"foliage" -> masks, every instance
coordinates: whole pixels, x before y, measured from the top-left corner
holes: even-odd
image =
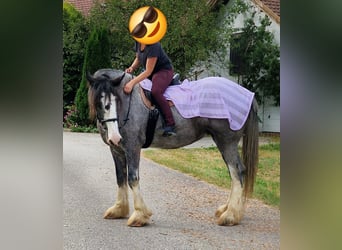
[[[262,103],[264,98],[273,98],[276,105],[279,105],[280,101],[280,51],[278,46],[274,42],[273,34],[266,30],[266,27],[270,25],[271,22],[267,16],[261,20],[261,24],[258,28],[253,21],[254,14],[252,17],[246,20],[245,26],[242,31],[240,38],[240,42],[239,46],[244,49],[240,55],[242,56],[242,60],[246,66],[246,70],[242,75],[242,85],[255,93],[258,101]]]
[[[134,47],[134,40],[130,35],[128,29],[128,22],[131,15],[137,8],[150,4],[150,2],[145,0],[139,1],[110,0],[109,0],[104,4],[97,3],[94,7],[91,12],[90,19],[90,26],[94,28],[99,27],[107,27],[109,34],[110,52],[111,66],[114,68],[123,70],[131,64],[134,58],[135,54],[133,49]]]
[[[83,126],[79,125],[80,121],[77,110],[75,105],[69,105],[65,107],[67,110],[67,111],[63,118],[63,127],[69,129],[73,132],[89,132],[93,133],[97,132],[97,127],[93,124],[85,126]]]
[[[75,105],[69,105],[65,107],[67,111],[63,118],[63,127],[66,128],[78,127],[78,118],[77,114],[76,107]]]
[[[168,23],[168,29],[163,41],[163,46],[172,60],[176,71],[178,71],[183,77],[187,75],[191,67],[193,67],[198,61],[202,61],[207,59],[210,53],[218,48],[220,42],[217,38],[220,30],[217,27],[217,18],[220,13],[211,10],[207,5],[207,0],[198,0],[182,1],[174,0],[172,1],[159,1],[158,5],[165,15],[166,15]]]
[[[280,48],[274,41],[274,36],[271,32],[267,30],[271,23],[270,19],[266,16],[256,19],[256,11],[251,4],[241,0],[237,0],[231,7],[229,16],[227,18],[224,26],[228,28],[223,31],[223,37],[230,46],[231,49],[237,50],[240,58],[243,64],[243,72],[238,73],[238,78],[241,79],[241,84],[248,89],[256,93],[256,97],[259,103],[263,103],[266,98],[270,98],[274,100],[275,105],[280,105]],[[244,28],[240,29],[234,29],[233,26],[234,21],[238,14],[242,14],[245,18]],[[239,33],[239,38],[237,43],[236,41],[236,37],[233,36],[234,33]],[[227,67],[233,67],[230,61]],[[257,20],[261,24],[256,24]]]
[[[64,115],[67,109],[66,105],[67,106],[73,103],[78,88],[81,81],[81,74],[85,51],[85,42],[88,35],[88,30],[85,19],[70,3],[63,2],[63,99]]]
[[[107,68],[111,67],[110,54],[110,44],[108,34],[108,29],[101,27],[96,27],[91,33],[89,38],[87,42],[85,58],[84,59],[82,74],[82,78],[79,89],[78,89],[75,102],[77,109],[77,115],[79,119],[79,125],[88,125],[92,123],[88,118],[89,116],[88,97],[88,89],[86,76],[87,72],[93,73],[100,68]]]
[[[183,1],[173,0],[169,1],[155,0],[152,5],[161,10],[166,17],[168,25],[167,33],[161,41],[163,47],[173,63],[175,70],[180,73],[183,78],[186,75],[191,67],[198,61],[206,59],[210,51],[216,48],[217,41],[216,36],[219,29],[215,29],[217,12],[211,11],[206,4],[206,0],[195,0]],[[107,0],[105,7],[98,3],[91,14],[91,25],[95,26],[99,25],[109,27],[111,32],[110,41],[113,49],[111,54],[112,64],[114,68],[123,69],[129,66],[132,62],[135,55],[133,50],[135,42],[128,32],[128,25],[129,19],[136,9],[145,6],[150,6],[152,1],[144,0],[134,0],[130,1],[116,0]]]

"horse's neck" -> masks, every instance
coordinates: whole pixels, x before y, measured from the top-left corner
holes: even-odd
[[[118,112],[123,119],[126,119],[127,114],[133,115],[131,113],[131,111],[132,107],[137,108],[144,106],[139,92],[139,88],[140,88],[139,84],[136,84],[133,89],[130,95],[125,94],[122,90],[122,95],[119,95],[118,98],[120,103]]]
[[[134,105],[140,106],[144,106],[143,102],[140,95],[140,84],[136,84],[134,87],[132,92],[131,95],[132,100],[130,101],[134,102]]]

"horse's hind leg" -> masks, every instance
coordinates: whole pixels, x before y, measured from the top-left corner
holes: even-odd
[[[127,181],[127,171],[126,162],[124,154],[119,154],[116,152],[111,148],[112,155],[115,163],[117,182],[118,186],[117,199],[114,205],[106,210],[104,217],[105,219],[109,219],[124,218],[128,216],[129,212],[128,190]]]
[[[216,212],[215,215],[218,219],[217,223],[220,225],[230,225],[228,226],[239,224],[243,216],[244,208],[245,198],[243,194],[243,189],[241,181],[239,177],[239,171],[243,171],[244,167],[241,161],[238,151],[238,141],[230,142],[230,143],[224,140],[224,137],[213,137],[222,155],[224,160],[227,165],[231,178],[231,192],[226,204],[219,207]]]
[[[127,225],[137,227],[143,226],[149,223],[149,220],[152,214],[151,210],[147,208],[146,204],[144,202],[140,191],[139,178],[139,167],[140,153],[140,149],[136,151],[131,151],[127,154],[128,168],[128,182],[133,192],[134,206],[134,211],[128,220]]]

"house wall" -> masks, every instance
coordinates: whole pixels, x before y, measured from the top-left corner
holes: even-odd
[[[259,106],[258,113],[259,118],[263,121],[259,124],[259,131],[262,132],[272,132],[279,133],[280,131],[280,107],[278,106],[274,106],[270,101],[266,101],[264,105]]]
[[[280,46],[280,26],[276,21],[271,18],[270,17],[271,23],[267,30],[274,34],[274,38],[276,43]],[[260,17],[264,17],[266,14],[256,6],[255,5],[252,1],[250,1],[251,3],[254,7],[258,14],[258,15],[255,16],[254,21],[256,25],[259,25],[260,24],[259,19]],[[241,14],[239,14],[235,20],[234,24],[232,25],[236,28],[243,28],[244,22],[245,17]],[[227,11],[228,13],[229,7],[230,5],[228,5]],[[232,2],[229,3],[231,4]]]
[[[264,106],[259,106],[259,110],[258,115],[262,121],[259,125],[260,132],[273,132],[280,133],[280,106],[274,106],[271,101],[266,101]],[[237,77],[229,75],[229,70],[226,68],[221,66],[220,60],[214,56],[210,58],[210,67],[204,66],[208,63],[201,63],[192,70],[192,72],[198,72],[191,78],[196,79],[200,79],[205,77],[214,76],[220,76],[225,77],[235,82],[239,82]],[[275,20],[271,19],[271,24],[267,29],[274,34],[275,41],[280,47],[280,26]],[[240,13],[235,20],[234,25],[235,28],[242,28],[244,24],[244,16]],[[256,9],[258,14],[255,18],[255,23],[258,24],[259,22],[259,17],[262,17],[266,14],[260,10],[260,9],[251,2]],[[229,11],[229,7],[233,1],[230,1],[227,7],[227,15]],[[227,48],[227,55],[229,60],[229,48]]]

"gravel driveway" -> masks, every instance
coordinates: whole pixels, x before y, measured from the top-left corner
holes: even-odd
[[[280,213],[279,209],[268,206],[257,200],[249,200],[244,218],[241,224],[233,227],[224,227],[216,225],[214,214],[218,206],[226,202],[229,191],[204,182],[154,163],[142,157],[140,165],[140,184],[142,193],[146,203],[152,211],[151,224],[142,228],[126,227],[127,219],[113,220],[103,220],[102,216],[105,210],[114,203],[116,192],[116,182],[114,166],[108,147],[103,143],[98,134],[88,134],[64,132],[63,145],[63,159],[64,171],[63,175],[64,225],[63,235],[64,241],[64,249],[280,249]],[[130,204],[132,213],[132,196],[130,192]]]

